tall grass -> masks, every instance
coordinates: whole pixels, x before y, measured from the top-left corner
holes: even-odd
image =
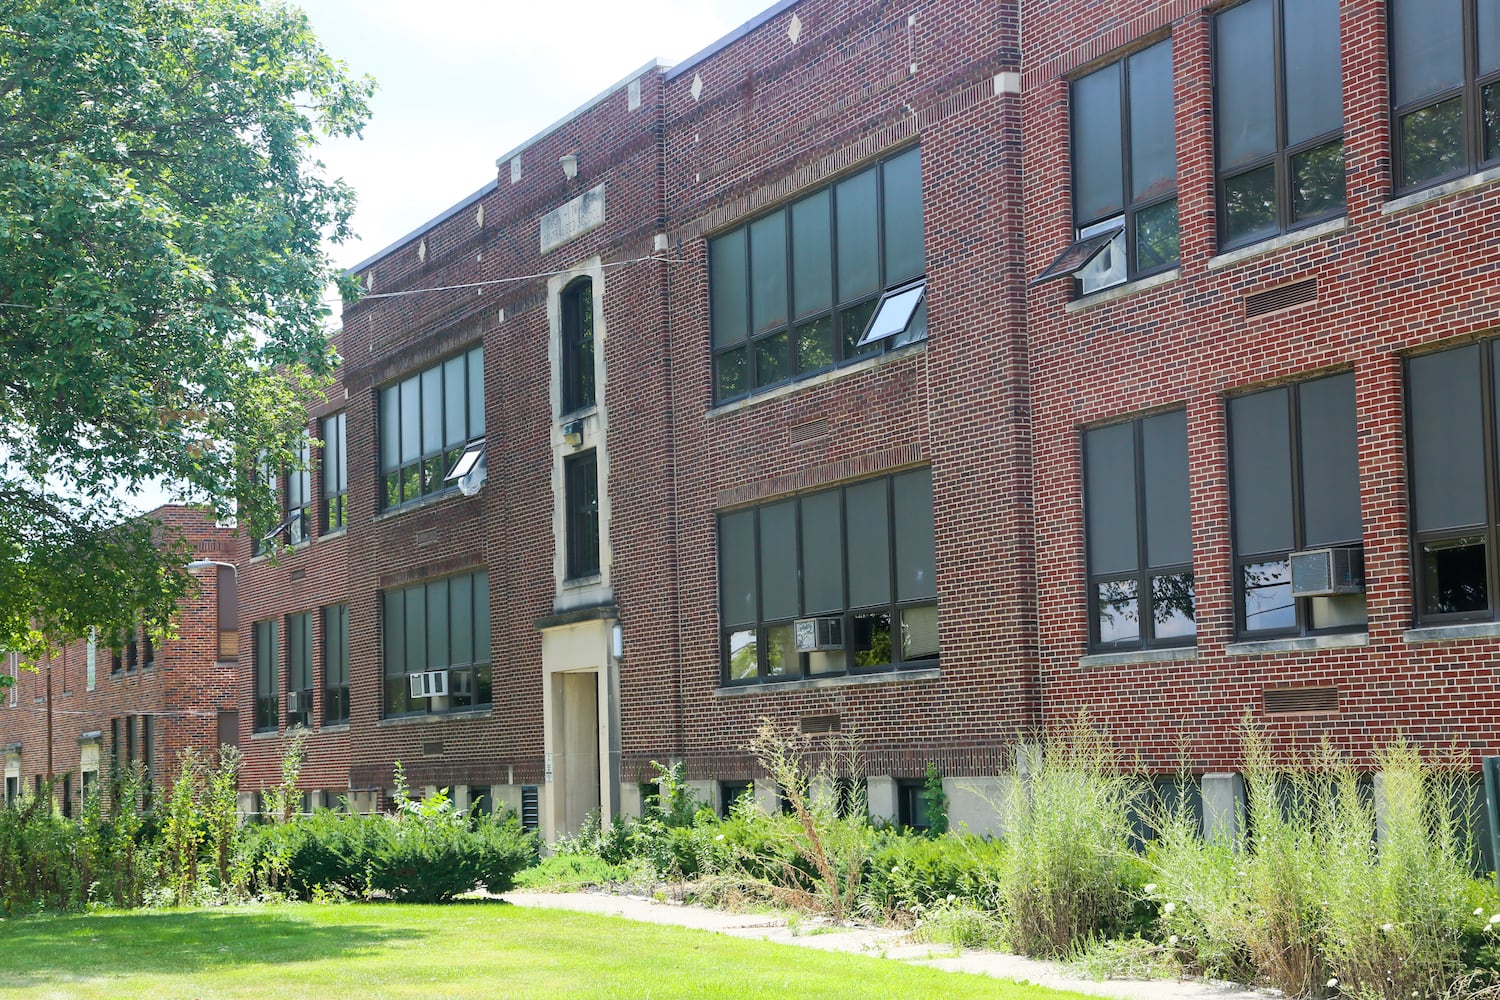
[[[1119,930],[1129,916],[1133,900],[1131,894],[1130,808],[1140,789],[1136,779],[1122,766],[1109,735],[1081,714],[1067,730],[1046,741],[1039,755],[1035,748],[1020,747],[1010,773],[1004,811],[1011,861],[1001,887],[1001,901],[1007,936],[1013,947],[1026,954],[1059,958],[1068,955],[1082,940]]]

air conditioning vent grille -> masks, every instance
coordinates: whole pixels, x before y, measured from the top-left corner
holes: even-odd
[[[826,734],[839,732],[841,728],[841,715],[822,715],[820,716],[805,716],[800,719],[800,731],[805,734]]]
[[[1266,714],[1292,714],[1337,712],[1339,707],[1339,693],[1336,687],[1288,687],[1267,689],[1263,693]]]
[[[1253,318],[1289,308],[1314,302],[1317,296],[1317,279],[1312,278],[1244,296],[1246,318]]]

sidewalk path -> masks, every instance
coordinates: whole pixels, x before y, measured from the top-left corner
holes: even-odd
[[[1196,981],[1116,980],[1101,982],[1078,976],[1059,964],[1002,953],[966,950],[956,955],[942,945],[912,943],[905,932],[888,928],[860,926],[840,929],[788,924],[786,917],[773,914],[743,914],[641,897],[588,892],[552,893],[516,891],[501,896],[514,905],[571,910],[711,931],[739,937],[834,951],[862,953],[921,964],[945,970],[972,973],[1121,1000],[1265,1000],[1269,994]]]

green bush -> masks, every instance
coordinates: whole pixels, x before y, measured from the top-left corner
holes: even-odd
[[[885,830],[877,836],[865,882],[866,909],[878,915],[912,914],[953,898],[993,911],[997,909],[999,889],[1006,876],[1010,852],[1004,842],[967,835],[931,839],[918,834]]]
[[[255,887],[262,892],[283,893],[304,900],[330,895],[362,899],[378,894],[409,902],[442,902],[482,885],[491,892],[505,892],[513,886],[516,874],[536,861],[537,840],[514,820],[482,817],[472,824],[457,812],[442,816],[364,815],[320,811],[279,824],[256,827],[245,837],[246,867],[255,872]]]

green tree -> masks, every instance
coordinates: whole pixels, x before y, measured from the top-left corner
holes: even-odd
[[[373,83],[353,78],[323,51],[300,11],[272,0],[0,0],[0,646],[40,653],[43,635],[55,641],[81,636],[92,625],[111,643],[136,621],[163,624],[189,585],[180,556],[149,524],[123,521],[118,496],[156,479],[183,498],[212,504],[254,526],[273,524],[273,496],[245,472],[258,454],[289,465],[307,400],[337,363],[327,343],[323,297],[334,271],[322,245],[345,238],[353,194],[313,157],[318,137],[359,134]]]

